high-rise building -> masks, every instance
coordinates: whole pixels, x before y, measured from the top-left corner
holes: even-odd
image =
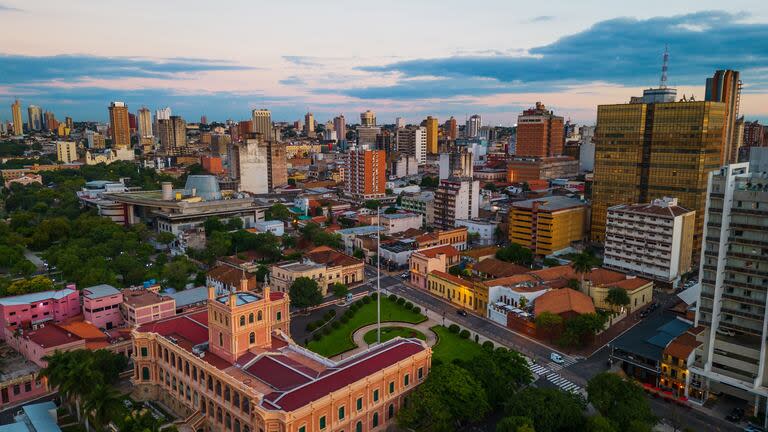
[[[109,109],[110,129],[111,130],[112,148],[127,149],[131,147],[130,135],[129,114],[127,105],[124,102],[116,101],[110,104]]]
[[[598,106],[597,125],[594,139],[596,148],[595,155],[591,240],[598,243],[604,243],[607,208],[621,204],[645,203],[671,195],[677,197],[680,205],[696,212],[693,259],[698,261],[703,225],[704,208],[706,201],[706,174],[720,166],[725,124],[725,103],[702,101],[644,103],[642,98],[633,98],[637,103]],[[659,89],[651,89],[654,96],[648,100],[653,100]]]
[[[172,114],[172,111],[170,107],[167,107],[156,110],[155,111],[154,119],[153,123],[154,133],[158,135],[158,128],[159,128],[158,124],[159,120],[165,119],[165,120],[169,119]]]
[[[57,141],[55,145],[57,154],[57,160],[63,163],[68,164],[78,159],[77,150],[77,146],[75,142],[71,141]]]
[[[21,108],[21,104],[18,99],[11,105],[12,111],[13,131],[13,135],[18,136],[23,135],[23,124]]]
[[[145,107],[141,107],[137,112],[138,132],[140,137],[149,137],[153,136],[153,128],[151,114],[150,110]]]
[[[563,154],[564,136],[564,126],[563,117],[555,116],[552,111],[547,110],[544,104],[537,102],[535,107],[524,111],[522,115],[518,116],[517,129],[516,156],[531,157],[546,157],[559,156]]]
[[[534,254],[545,256],[570,247],[573,242],[583,241],[585,233],[586,204],[579,199],[561,196],[546,197],[514,202],[509,208],[509,238],[510,242],[529,248]]]
[[[374,149],[376,144],[376,138],[381,132],[381,128],[377,127],[363,126],[357,127],[357,145],[362,148]]]
[[[44,114],[44,120],[45,130],[49,132],[53,132],[57,131],[58,127],[58,123],[53,112],[47,111]]]
[[[337,139],[339,143],[346,142],[346,137],[347,131],[345,118],[343,114],[341,114],[333,119],[334,129],[336,133]]]
[[[65,123],[66,127],[72,130],[74,129],[73,120],[71,117],[67,116],[66,118],[65,116]]]
[[[479,135],[480,128],[482,124],[481,116],[476,114],[470,117],[466,122],[464,134],[466,138],[477,138]]]
[[[360,114],[361,122],[361,126],[366,127],[375,127],[377,124],[376,120],[376,116],[374,112],[369,110],[366,110],[366,111]]]
[[[696,350],[695,361],[689,369],[691,376],[687,396],[701,402],[707,401],[710,394],[724,394],[744,400],[754,409],[748,415],[757,415],[758,411],[764,412],[767,401],[768,375],[764,373],[768,365],[766,322],[768,275],[768,188],[765,174],[751,173],[746,163],[725,166],[709,175],[705,221],[705,231],[699,276],[701,285],[695,324],[704,328],[696,338],[704,344]]]
[[[766,134],[768,130],[756,120],[751,122],[745,122],[744,129],[743,146],[748,147],[765,147],[768,142],[766,139]]]
[[[138,129],[137,116],[134,114],[129,112],[128,114],[129,122],[129,126],[132,136]]]
[[[168,155],[176,155],[184,152],[187,144],[186,137],[186,122],[179,116],[172,116],[168,119],[162,119],[158,121],[158,132],[161,152]]]
[[[386,168],[386,153],[382,150],[374,150],[352,149],[345,156],[344,172],[345,182],[344,186],[347,194],[356,198],[365,199],[380,198],[385,196]]]
[[[274,140],[271,115],[271,111],[267,109],[254,109],[252,112],[253,132],[261,134],[264,140]]]
[[[405,127],[406,125],[405,119],[401,117],[397,117],[395,121],[395,122],[396,129],[401,129]]]
[[[205,115],[201,115],[200,122],[201,124],[206,125],[208,124],[207,116]]]
[[[101,133],[95,132],[90,130],[86,130],[86,136],[89,149],[103,149],[106,147],[105,138]]]
[[[315,128],[315,122],[314,117],[312,113],[309,112],[305,114],[304,131],[305,135],[310,136],[314,134]]]
[[[477,219],[479,208],[480,185],[479,180],[474,180],[470,178],[466,178],[452,177],[441,181],[435,193],[434,204],[434,225],[442,229],[451,229],[455,227],[456,220],[461,219]]]
[[[458,135],[458,127],[457,122],[452,115],[446,122],[444,126],[445,128],[445,135],[447,139],[453,141],[457,139]]]
[[[39,131],[43,129],[43,123],[42,110],[39,106],[35,105],[30,105],[28,108],[28,129],[31,131]]]
[[[427,129],[424,127],[407,127],[396,130],[396,147],[398,152],[407,155],[414,156],[418,164],[422,165],[426,163],[427,155]]]
[[[438,119],[431,116],[428,116],[426,120],[427,144],[427,152],[430,154],[438,154]]]
[[[721,157],[721,165],[736,162],[738,157],[738,143],[743,137],[739,132],[737,125],[737,120],[739,117],[740,96],[742,83],[739,77],[739,72],[731,70],[717,70],[712,78],[706,78],[705,101],[721,102],[725,104],[725,109],[726,121],[724,131],[724,145]]]
[[[286,152],[285,144],[270,140],[266,140],[260,135],[251,133],[240,143],[232,144],[232,153],[230,157],[230,161],[233,177],[239,181],[239,190],[256,194],[264,194],[272,192],[276,188],[287,184],[287,175]]]

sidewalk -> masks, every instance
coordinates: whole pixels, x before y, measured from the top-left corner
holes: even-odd
[[[437,336],[430,328],[439,324],[428,318],[427,320],[419,324],[415,324],[404,322],[381,322],[382,328],[387,327],[398,327],[409,328],[417,330],[425,335],[427,344],[431,347],[437,343]],[[352,336],[353,340],[357,347],[332,358],[332,360],[340,360],[359,353],[368,349],[376,344],[367,344],[364,340],[364,335],[370,331],[377,329],[377,324],[371,324],[360,328],[355,331]]]

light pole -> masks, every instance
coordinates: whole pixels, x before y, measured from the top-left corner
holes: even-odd
[[[381,342],[381,309],[380,307],[381,303],[380,280],[380,232],[381,225],[380,224],[380,215],[381,217],[380,204],[377,208],[377,343],[380,344]]]

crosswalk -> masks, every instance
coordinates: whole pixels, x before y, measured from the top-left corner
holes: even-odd
[[[583,389],[560,375],[556,372],[573,364],[577,363],[577,359],[567,356],[562,357],[566,361],[562,364],[551,362],[546,362],[542,364],[535,363],[531,359],[526,358],[530,371],[537,377],[537,379],[542,377],[564,391],[570,392],[576,394],[583,394]]]
[[[554,372],[553,372],[546,375],[546,379],[564,391],[569,392],[576,394],[581,394],[581,387],[573,383]]]

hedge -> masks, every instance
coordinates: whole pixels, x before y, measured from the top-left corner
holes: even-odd
[[[470,337],[470,333],[469,331],[465,329],[466,330],[462,330],[459,334],[460,337],[464,339],[468,339]]]
[[[410,302],[410,301],[405,303],[405,308],[408,310],[412,310],[414,306],[413,303]]]
[[[484,343],[483,341],[482,347],[487,350],[492,351],[494,350],[494,346],[493,342],[489,341],[485,341]]]
[[[388,297],[390,301],[396,302],[398,298],[395,294],[390,294]]]
[[[421,308],[417,306],[418,307],[414,307],[413,310],[415,313],[420,314],[421,312]]]
[[[455,324],[451,324],[448,328],[448,330],[452,333],[459,333],[460,329],[460,327],[459,326]]]

